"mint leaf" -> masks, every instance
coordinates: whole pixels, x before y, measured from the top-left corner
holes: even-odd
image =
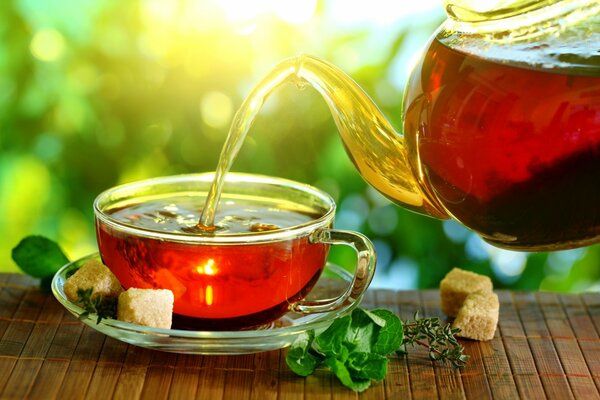
[[[387,373],[387,365],[388,361],[387,357],[379,354],[373,353],[355,352],[350,355],[346,364],[352,376],[356,379],[383,380]]]
[[[344,339],[347,347],[352,351],[357,352],[370,352],[375,339],[378,328],[368,313],[364,309],[356,308],[351,315],[351,323],[347,330],[347,332]]]
[[[36,278],[48,278],[54,275],[61,267],[69,262],[68,258],[64,254],[56,242],[41,236],[27,236],[12,250],[12,257],[15,262],[23,272]]]
[[[348,314],[347,316],[337,319],[323,332],[317,336],[314,342],[314,349],[325,356],[338,356],[342,357],[348,353],[348,349],[343,345],[346,333],[352,321],[352,317]]]
[[[287,354],[286,359],[286,363],[293,372],[301,376],[307,376],[312,374],[317,366],[321,363],[321,359],[310,353],[311,346],[314,340],[315,334],[313,330],[310,330],[299,335],[292,345]]]
[[[385,356],[399,349],[402,344],[404,337],[403,326],[401,321],[397,315],[390,311],[385,309],[377,309],[370,312],[385,321],[385,325],[380,328],[378,334],[377,338],[373,346],[372,351],[377,354]]]
[[[371,380],[369,379],[354,378],[346,366],[345,363],[335,358],[330,357],[325,360],[325,363],[337,377],[343,385],[357,392],[361,392],[365,390],[370,386]]]
[[[386,318],[382,318],[377,311],[382,311],[380,310],[387,311],[394,316],[396,315],[392,313],[387,310],[381,309],[378,309],[374,310],[362,310],[374,323],[380,327],[384,327],[387,323],[387,319]]]

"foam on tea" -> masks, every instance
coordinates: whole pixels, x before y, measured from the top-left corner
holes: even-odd
[[[131,227],[170,235],[168,241],[114,227],[100,220],[97,225],[98,242],[103,257],[110,260],[110,268],[125,287],[153,288],[158,287],[172,290],[175,298],[173,324],[175,328],[220,330],[261,325],[284,313],[290,304],[304,297],[320,277],[330,245],[310,242],[308,236],[285,236],[281,239],[257,240],[232,244],[219,242],[220,237],[237,237],[249,234],[256,236],[284,231],[288,228],[307,224],[322,216],[323,212],[286,201],[248,196],[235,197],[224,195],[221,199],[216,217],[217,231],[210,233],[195,228],[205,199],[203,195],[198,193],[183,196],[139,197],[134,203],[116,204],[105,211],[112,219]],[[194,241],[194,236],[202,240]]]

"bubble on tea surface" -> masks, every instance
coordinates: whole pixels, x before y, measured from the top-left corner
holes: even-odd
[[[217,225],[213,225],[209,226],[199,223],[192,226],[182,226],[179,228],[182,232],[186,233],[197,234],[206,234],[218,232],[217,231],[221,228]]]
[[[252,225],[249,227],[250,232],[262,232],[275,230],[280,229],[280,227],[276,225],[261,223],[257,223]]]

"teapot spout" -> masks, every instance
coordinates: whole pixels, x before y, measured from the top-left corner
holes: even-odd
[[[312,56],[300,55],[294,59],[295,65],[295,75],[298,80],[297,85],[309,84],[321,94],[329,107],[348,155],[365,181],[392,201],[408,209],[437,218],[449,218],[436,201],[427,196],[421,184],[422,178],[416,154],[412,154],[408,151],[405,138],[402,134],[397,133],[382,113],[369,97],[349,76],[333,65]]]

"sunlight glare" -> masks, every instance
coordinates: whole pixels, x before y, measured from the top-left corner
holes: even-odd
[[[213,287],[210,285],[208,285],[206,289],[205,297],[205,301],[206,305],[210,305],[209,306],[213,304]]]
[[[177,3],[169,0],[146,0],[144,4],[144,10],[148,15],[151,19],[158,20],[169,21],[173,20],[176,16],[177,12]]]
[[[196,267],[196,271],[198,274],[212,276],[216,275],[218,271],[216,267],[214,259],[208,259],[204,265],[200,265]]]
[[[34,36],[30,44],[30,49],[33,56],[42,61],[50,62],[55,61],[62,57],[65,49],[65,42],[61,33],[53,29],[44,29],[37,32]]]
[[[299,25],[308,22],[315,14],[317,6],[317,0],[306,0],[302,1],[294,0],[284,0],[276,1],[276,0],[271,3],[277,16],[282,20],[290,24]]]
[[[230,21],[245,21],[253,19],[267,11],[269,2],[266,0],[251,1],[241,0],[219,0],[218,3],[221,7]]]
[[[200,109],[203,121],[209,126],[216,128],[225,128],[230,122],[233,111],[233,105],[231,99],[222,92],[214,91],[206,94],[201,100]]]
[[[417,2],[397,2],[385,0],[371,0],[368,4],[361,0],[331,0],[328,4],[328,11],[335,22],[344,25],[357,25],[361,23],[372,24],[376,26],[395,24],[402,18],[409,18],[413,15],[429,11],[433,9],[441,7],[442,0],[421,0]]]
[[[283,21],[290,24],[301,24],[306,22],[312,18],[316,11],[317,5],[317,0],[306,0],[302,1],[294,0],[261,0],[249,2],[244,0],[220,0],[218,3],[224,11],[228,19],[234,21],[246,21],[254,19],[267,14],[271,14],[275,15]]]

